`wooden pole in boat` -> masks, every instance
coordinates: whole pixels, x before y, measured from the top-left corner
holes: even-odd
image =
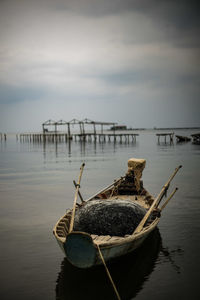
[[[182,165],[180,165],[180,166],[176,168],[174,172],[168,181],[163,187],[163,188],[160,193],[158,197],[157,198],[160,196],[156,205],[157,208],[160,203],[164,195],[166,195],[166,193],[169,187],[170,183],[175,176],[177,172],[178,172],[181,167],[182,169]]]
[[[174,172],[171,176],[167,182],[163,187],[161,191],[157,197],[156,197],[151,206],[148,210],[147,212],[136,228],[134,232],[134,234],[139,233],[142,229],[144,225],[154,208],[158,207],[159,204],[166,192],[169,187],[170,183],[178,171],[182,166],[180,164],[180,166],[176,168]]]
[[[74,202],[72,213],[71,220],[70,222],[69,233],[73,230],[74,221],[75,213],[77,199],[80,186],[81,176],[82,178],[83,169],[85,165],[85,164],[84,162],[81,166],[80,171],[78,182],[76,186],[76,188]]]
[[[104,266],[110,281],[116,294],[118,300],[121,300],[120,296],[118,292],[114,282],[109,271],[104,259],[104,258],[100,249],[99,245],[97,243],[97,247],[99,254],[100,257]]]
[[[171,199],[178,189],[177,186],[174,190],[165,202],[160,209],[161,212],[166,206]]]
[[[114,181],[113,183],[106,187],[101,190],[86,200],[84,201],[90,201],[91,200],[101,193],[102,193],[110,188],[114,185],[121,181],[126,177],[124,176],[120,178],[119,179]]]
[[[79,190],[78,189],[78,194],[82,202],[84,202],[83,198]],[[77,187],[77,184],[75,180],[73,180],[74,186]]]

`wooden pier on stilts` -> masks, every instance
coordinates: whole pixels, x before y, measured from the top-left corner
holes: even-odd
[[[74,119],[68,122],[61,120],[56,122],[51,120],[49,120],[42,124],[42,133],[22,133],[18,136],[21,142],[67,142],[72,140],[86,142],[114,142],[119,141],[120,143],[125,142],[129,143],[131,141],[136,143],[136,136],[139,136],[139,134],[127,132],[117,132],[113,129],[112,132],[108,131],[103,131],[103,126],[112,126],[115,128],[116,123],[110,122],[102,122],[92,121],[88,119],[85,119],[81,121]],[[78,124],[80,132],[78,133],[72,133],[71,127]],[[66,130],[62,132],[58,131],[58,126],[62,126],[66,126]],[[92,126],[92,131],[90,127],[89,132],[86,132],[85,125],[89,125]],[[97,126],[100,125],[100,130],[97,131]]]
[[[7,136],[4,132],[4,134],[0,132],[0,139],[1,141],[4,140],[6,141],[7,140]]]
[[[167,137],[169,137],[169,139],[170,143],[174,143],[173,142],[174,133],[173,132],[171,133],[157,133],[156,135],[158,138],[158,143],[160,143],[160,137],[164,137],[164,141],[166,144],[167,140]]]
[[[94,141],[95,142],[114,142],[118,141],[122,143],[123,142],[131,142],[129,141],[135,142],[136,140],[136,136],[139,136],[139,134],[129,133],[116,133],[114,134],[106,133],[101,134],[101,133],[92,134],[94,133],[76,134],[71,134],[69,137],[67,134],[63,133],[44,133],[46,134],[40,133],[23,133],[19,135],[19,138],[21,142],[66,142],[74,140],[75,141],[90,142]]]

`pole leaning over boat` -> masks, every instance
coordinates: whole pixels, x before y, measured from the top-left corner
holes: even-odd
[[[177,186],[168,198],[164,203],[160,209],[161,212],[166,206],[171,199],[174,195],[178,189]]]
[[[136,234],[140,232],[142,230],[145,223],[152,212],[154,208],[158,208],[158,206],[160,203],[162,199],[169,187],[170,183],[176,174],[182,166],[180,164],[180,166],[176,168],[174,172],[169,179],[165,185],[164,185],[159,194],[155,199],[145,215],[136,228],[134,232],[134,234]]]
[[[118,183],[124,180],[125,176],[124,176],[120,177],[120,178],[116,180],[115,179],[113,183],[105,187],[101,190],[96,193],[86,200],[85,201],[85,202],[89,201],[93,199],[98,195],[101,193],[105,192],[107,190],[113,186],[117,185]]]
[[[85,164],[84,162],[81,166],[80,171],[78,182],[76,185],[76,188],[74,201],[72,213],[70,224],[69,230],[69,234],[73,229],[74,221],[75,214],[76,204],[79,192],[80,184],[83,171],[83,169],[85,165]]]

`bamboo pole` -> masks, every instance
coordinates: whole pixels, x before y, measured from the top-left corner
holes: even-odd
[[[108,268],[105,262],[104,258],[100,249],[99,245],[97,243],[97,247],[99,254],[100,257],[104,266],[110,281],[112,285],[118,300],[121,300],[120,296],[118,292],[114,282],[112,278]]]
[[[160,209],[161,212],[166,206],[171,199],[174,195],[178,189],[177,186],[168,198],[164,203]]]
[[[177,173],[180,169],[181,167],[182,169],[182,165],[181,165],[177,167],[172,175],[166,184],[164,185],[162,190],[161,190],[162,194],[160,198],[159,197],[158,202],[156,206],[157,208],[160,203],[163,197],[166,193],[169,187],[170,183],[173,179]],[[162,191],[163,190],[163,193]]]
[[[82,202],[84,202],[83,198],[79,190],[78,189],[78,194]],[[77,189],[77,184],[75,180],[73,180],[74,185]]]
[[[166,192],[169,187],[170,183],[178,171],[182,166],[180,166],[176,168],[174,172],[171,176],[167,182],[163,187],[160,192],[158,196],[156,197],[151,206],[143,218],[140,222],[138,226],[136,228],[133,234],[139,233],[142,229],[144,225],[154,208],[158,207],[159,204]]]
[[[117,183],[125,178],[125,176],[124,176],[120,178],[119,179],[114,181],[113,183],[99,191],[95,194],[86,200],[84,201],[89,201],[96,197],[98,194],[102,193],[110,188],[114,185],[117,184]]]
[[[80,186],[81,176],[82,178],[83,169],[85,165],[85,164],[84,162],[81,166],[80,171],[78,182],[76,186],[76,189],[75,194],[73,207],[71,219],[70,223],[69,232],[70,233],[73,229],[74,222],[75,212],[77,199]]]

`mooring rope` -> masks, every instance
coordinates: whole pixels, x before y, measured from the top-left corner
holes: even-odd
[[[104,258],[100,249],[99,245],[97,243],[97,247],[99,254],[100,257],[106,270],[108,276],[110,280],[114,290],[116,294],[118,300],[121,300],[120,296],[115,285],[110,273],[105,262]]]

